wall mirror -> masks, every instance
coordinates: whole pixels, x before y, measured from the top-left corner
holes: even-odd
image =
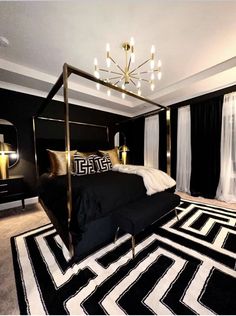
[[[0,143],[5,144],[7,144],[7,146],[10,146],[12,150],[12,153],[9,154],[9,168],[13,167],[14,166],[18,163],[19,159],[18,144],[17,130],[15,126],[10,122],[6,120],[2,119],[0,119]]]
[[[116,134],[114,136],[114,145],[115,147],[119,147],[123,145],[126,145],[126,137],[124,133],[122,132],[116,132]]]

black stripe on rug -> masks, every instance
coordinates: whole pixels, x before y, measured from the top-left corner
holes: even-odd
[[[180,220],[176,220],[173,212],[168,214],[136,236],[136,257],[131,260],[131,241],[128,235],[123,236],[114,244],[106,245],[83,260],[71,266],[68,259],[63,255],[62,242],[51,225],[46,225],[11,238],[13,261],[19,306],[21,314],[170,314],[236,314],[236,303],[234,290],[236,286],[236,256],[235,252],[236,232],[235,226],[236,213],[230,210],[197,203],[188,202],[184,200],[177,210]]]

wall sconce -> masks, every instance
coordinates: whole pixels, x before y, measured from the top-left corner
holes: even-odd
[[[10,154],[14,154],[16,153],[15,151],[10,144],[6,143],[0,142],[0,179],[7,179],[9,176],[8,172],[9,162],[9,156]]]
[[[126,145],[125,143],[124,145],[120,146],[119,151],[120,151],[122,156],[121,159],[123,164],[126,165],[127,159],[127,153],[129,150],[129,149]]]

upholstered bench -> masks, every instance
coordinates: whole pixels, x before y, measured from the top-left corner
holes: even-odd
[[[127,233],[130,233],[132,236],[132,254],[134,259],[135,253],[135,235],[165,215],[170,211],[175,210],[175,214],[178,220],[178,215],[175,208],[180,204],[180,198],[178,195],[164,191],[155,194],[151,196],[148,196],[142,199],[131,203],[121,208],[113,214],[113,219],[117,226],[118,227],[116,232],[115,241],[117,240],[118,233],[120,229]]]

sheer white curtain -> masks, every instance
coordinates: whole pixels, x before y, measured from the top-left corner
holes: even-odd
[[[190,105],[184,107],[178,108],[178,116],[177,139],[177,156],[176,177],[176,190],[179,191],[190,193],[190,187],[191,165],[191,126]]]
[[[144,144],[144,165],[147,166],[159,169],[159,115],[155,115],[145,118],[145,123]]]
[[[221,142],[221,167],[220,178],[217,190],[216,197],[221,200],[228,202],[236,202],[236,92],[225,94],[224,98],[222,114],[222,119]]]

